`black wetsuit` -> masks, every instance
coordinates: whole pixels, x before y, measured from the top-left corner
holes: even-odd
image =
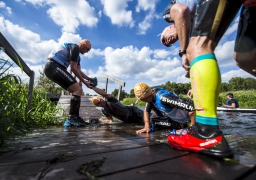
[[[101,110],[104,115],[107,116],[112,116],[125,122],[135,123],[139,122],[142,123],[143,121],[143,110],[135,106],[126,106],[119,102],[116,98],[112,97],[106,100],[106,106]]]

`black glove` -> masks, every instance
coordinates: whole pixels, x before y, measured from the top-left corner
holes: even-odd
[[[97,82],[98,82],[96,77],[94,78],[89,78],[88,80],[94,88],[95,87],[97,86]]]

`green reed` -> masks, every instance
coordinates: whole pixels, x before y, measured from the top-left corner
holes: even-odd
[[[28,91],[28,86],[22,82],[19,76],[14,75],[9,73],[9,69],[13,66],[6,60],[0,58],[0,148],[6,139],[11,139],[15,140],[16,137],[23,137],[32,132],[34,128],[42,127],[46,127],[49,125],[61,124],[60,123],[55,116],[57,110],[56,105],[46,98],[46,93],[36,89],[33,90],[32,101],[32,107],[27,113],[27,105],[28,101],[27,97]]]

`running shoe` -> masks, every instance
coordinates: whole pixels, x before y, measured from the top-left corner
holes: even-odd
[[[89,78],[88,80],[94,88],[95,87],[97,86],[97,82],[98,82],[96,77],[94,78]]]
[[[184,150],[196,152],[212,156],[222,158],[231,157],[234,155],[233,154],[228,144],[228,143],[222,133],[217,126],[211,126],[203,125],[198,123],[194,123],[196,124],[192,126],[187,129],[187,134],[183,135],[170,134],[167,139],[168,143],[173,147],[180,150]]]
[[[90,123],[85,122],[80,116],[72,116],[74,117],[70,117],[66,120],[72,125],[70,126],[78,126],[76,127],[85,126],[89,124]]]
[[[68,121],[67,118],[63,125],[65,127],[71,127],[71,125]]]

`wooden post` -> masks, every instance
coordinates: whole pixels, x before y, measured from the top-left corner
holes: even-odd
[[[120,98],[122,90],[122,86],[120,85],[119,85],[118,98],[118,99],[120,102]]]
[[[120,96],[122,91],[122,87],[125,87],[125,82],[122,81],[113,77],[103,73],[102,75],[106,77],[107,77],[106,87],[106,91],[107,93],[107,89],[108,79],[109,79],[117,83],[118,84],[119,84],[118,98],[116,99],[120,100]]]
[[[108,78],[106,78],[106,79],[105,92],[107,93],[108,80]]]

